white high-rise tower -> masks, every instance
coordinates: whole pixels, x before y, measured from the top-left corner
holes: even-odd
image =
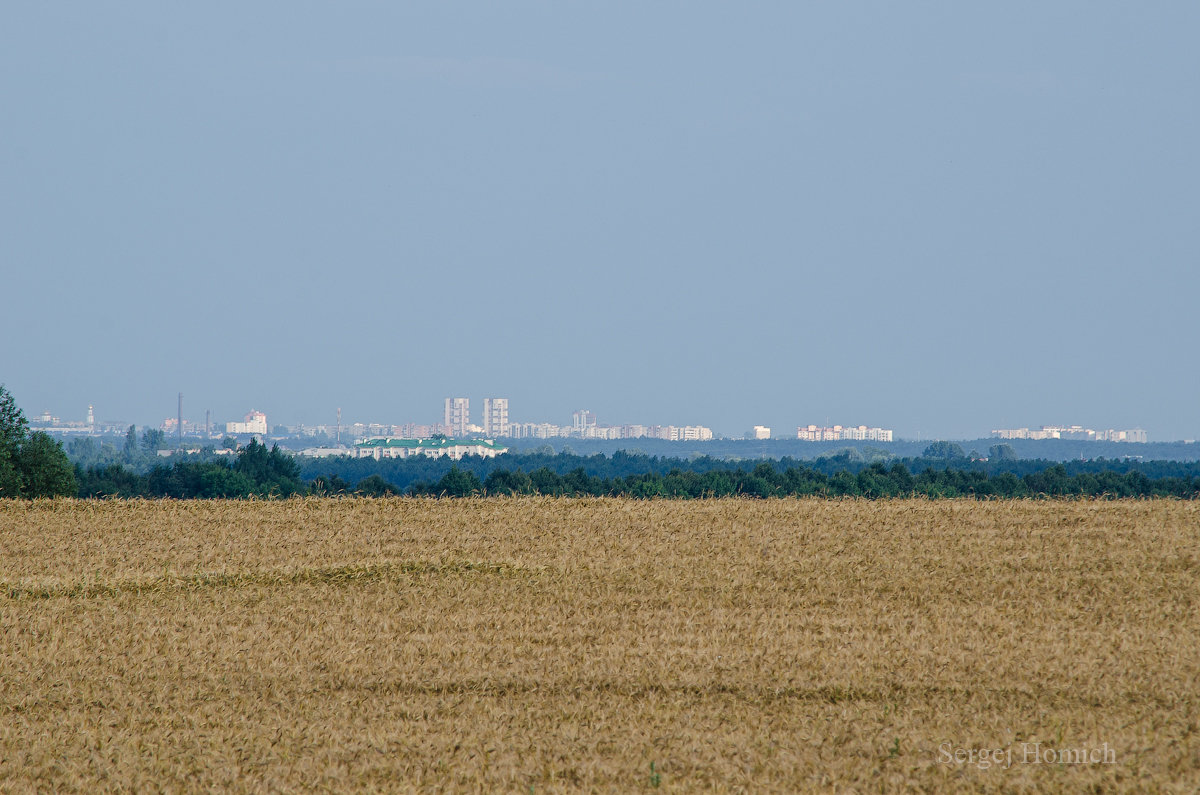
[[[467,427],[470,423],[469,414],[469,398],[445,398],[444,423],[450,435],[457,438],[467,436]]]
[[[509,436],[510,426],[508,414],[508,400],[504,398],[485,398],[483,402],[483,426],[485,435],[492,438]]]

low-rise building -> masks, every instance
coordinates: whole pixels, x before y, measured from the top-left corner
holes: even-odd
[[[889,429],[885,429],[877,427],[868,427],[864,425],[844,428],[842,432],[842,440],[866,441],[889,442],[893,442],[893,431]]]
[[[570,429],[550,423],[512,423],[510,427],[510,435],[514,438],[555,438],[569,435]]]
[[[704,426],[682,426],[679,430],[679,441],[711,441],[713,437],[712,429]]]
[[[863,441],[892,442],[894,437],[894,430],[877,427],[870,427],[863,425],[852,427],[837,425],[830,427],[822,427],[811,424],[807,426],[801,426],[797,428],[797,439],[804,441]]]
[[[710,441],[714,437],[711,429],[704,426],[658,426],[654,435],[657,438],[672,441]]]
[[[467,455],[473,455],[488,458],[507,452],[507,448],[499,446],[493,439],[463,439],[441,438],[417,439],[393,438],[370,438],[356,443],[353,454],[359,458],[389,459],[422,456],[433,458],[447,457],[457,461]]]
[[[991,431],[992,436],[1001,439],[1032,440],[1059,439],[1097,441],[1111,441],[1145,443],[1149,440],[1146,431],[1140,428],[1123,430],[1108,429],[1099,431],[1076,425],[1070,426],[1043,426],[1035,431],[1026,427],[1010,429],[995,429]]]
[[[1097,440],[1135,443],[1148,443],[1147,431],[1139,428],[1134,429],[1120,430],[1110,429],[1096,432],[1096,436]]]

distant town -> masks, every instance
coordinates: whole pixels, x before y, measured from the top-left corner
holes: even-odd
[[[1051,439],[1144,443],[1148,442],[1147,432],[1140,428],[1121,430],[1112,429],[1097,430],[1074,426],[1043,426],[1037,430],[1026,428],[991,430],[992,437],[1003,439],[1040,440]]]
[[[594,412],[583,408],[572,413],[569,426],[548,422],[517,422],[510,420],[509,400],[498,397],[483,398],[477,422],[468,397],[447,397],[443,402],[440,423],[411,423],[343,422],[338,408],[335,423],[327,425],[269,425],[267,414],[253,409],[241,419],[216,423],[206,409],[203,424],[184,418],[182,393],[176,416],[163,419],[155,430],[161,432],[164,448],[202,446],[205,441],[236,442],[254,439],[312,443],[297,450],[300,454],[319,457],[341,455],[379,458],[418,455],[460,457],[467,455],[493,456],[506,451],[502,440],[573,438],[595,440],[651,439],[675,442],[705,442],[717,438],[710,427],[701,425],[603,424]],[[798,426],[794,433],[776,434],[770,426],[755,425],[739,438],[758,440],[787,439],[815,442],[847,441],[892,443],[896,438],[892,429],[862,425],[807,425]],[[993,429],[990,436],[1004,440],[1028,440],[1051,439],[1147,443],[1147,432],[1139,428],[1094,430],[1077,425],[1059,426],[1048,425],[1037,428]],[[98,420],[93,406],[88,406],[86,420],[65,421],[47,411],[30,419],[31,427],[61,436],[127,434],[128,424]]]

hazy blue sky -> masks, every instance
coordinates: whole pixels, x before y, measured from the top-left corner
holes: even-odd
[[[0,377],[25,411],[81,419],[92,402],[100,418],[152,423],[174,414],[179,390],[191,418],[233,419],[256,407],[274,423],[332,422],[338,405],[348,420],[436,421],[445,395],[508,396],[513,420],[569,422],[573,408],[592,408],[603,422],[702,423],[735,434],[758,422],[789,433],[807,422],[882,425],[907,436],[977,437],[993,427],[1075,422],[1098,428],[1143,426],[1156,439],[1200,436],[1200,371],[1195,320],[1200,279],[1200,6],[1195,3],[936,3],[468,2],[452,3],[84,3],[10,3],[0,30],[0,250],[3,264]]]

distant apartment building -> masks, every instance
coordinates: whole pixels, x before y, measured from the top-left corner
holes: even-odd
[[[751,435],[754,440],[765,440],[771,438],[771,428],[767,426],[755,425],[752,430]]]
[[[454,437],[466,436],[468,427],[470,423],[469,398],[446,398],[444,406],[444,424],[448,429],[449,434]]]
[[[530,423],[510,424],[510,435],[514,438],[539,438],[543,439],[569,436],[570,429],[550,423]]]
[[[704,426],[658,426],[656,437],[670,441],[710,441],[714,437],[711,429]]]
[[[990,434],[996,438],[1008,440],[1015,440],[1038,439],[1057,438],[1057,436],[1052,436],[1050,432],[1045,430],[1034,431],[1026,427],[1025,428],[1009,429],[993,429]]]
[[[415,439],[375,438],[358,442],[355,446],[355,458],[373,458],[377,460],[421,456],[433,458],[447,457],[453,460],[458,460],[468,455],[490,458],[508,451],[507,448],[498,446],[494,441],[481,439],[463,440],[442,438],[436,439]]]
[[[863,425],[852,427],[837,425],[830,427],[811,425],[797,427],[797,439],[804,441],[862,441],[893,442],[894,430],[877,427],[870,427]]]
[[[493,438],[510,436],[510,427],[507,398],[484,398],[483,403],[483,422],[482,431],[484,435]]]
[[[869,428],[864,425],[854,427],[848,427],[843,429],[842,436],[842,440],[861,441],[893,442],[893,430],[874,427]]]
[[[1095,440],[1095,432],[1078,426],[1043,426],[1039,429],[1033,430],[1026,428],[992,430],[992,436],[1002,439],[1036,440],[1055,439],[1062,439],[1066,433],[1066,438],[1081,438],[1089,440]]]
[[[406,423],[395,427],[394,436],[405,438],[427,438],[432,437],[435,433],[439,433],[442,426],[436,424],[432,425],[426,424]]]
[[[1000,439],[1023,440],[1038,440],[1055,439],[1144,443],[1148,441],[1147,431],[1139,428],[1123,430],[1108,429],[1099,431],[1074,425],[1072,426],[1043,426],[1039,429],[1033,430],[1029,428],[995,429],[990,432],[992,436]]]
[[[583,437],[589,428],[595,428],[597,423],[596,416],[593,412],[585,409],[574,412],[572,416],[572,432]]]
[[[804,441],[824,441],[823,434],[824,429],[814,425],[802,426],[797,428],[797,439]]]
[[[341,426],[341,434],[350,439],[354,439],[381,436],[400,435],[399,426],[386,423],[368,423],[357,422],[347,425]]]
[[[587,439],[596,439],[609,440],[622,438],[619,427],[590,425],[578,430],[572,427],[571,431],[571,435]]]
[[[1139,428],[1134,429],[1097,431],[1097,440],[1102,441],[1111,441],[1135,443],[1148,443],[1148,436],[1146,431]]]
[[[230,422],[226,423],[226,433],[232,435],[258,435],[265,436],[267,433],[267,418],[265,414],[259,411],[252,411],[244,416],[244,422]]]
[[[674,441],[711,441],[714,437],[712,429],[705,426],[650,426],[637,424],[609,426],[592,424],[585,420],[571,426],[559,426],[547,423],[515,423],[510,426],[510,435],[514,438],[562,438],[566,437],[602,440],[613,440],[647,438]]]
[[[430,424],[412,423],[395,424],[385,423],[354,423],[342,427],[342,432],[345,437],[352,439],[377,438],[381,437],[398,438],[429,438],[437,434],[448,436],[453,435],[450,428],[439,423]],[[319,426],[320,430],[332,435],[334,429],[329,426]],[[470,426],[468,426],[465,433],[459,436],[470,435]]]

